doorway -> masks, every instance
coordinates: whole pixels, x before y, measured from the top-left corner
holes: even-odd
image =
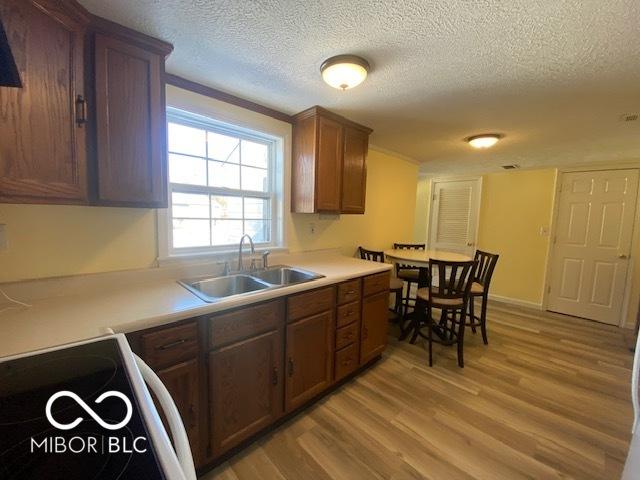
[[[468,179],[433,180],[430,205],[429,248],[434,249],[451,251],[473,256],[475,248],[480,207],[481,183],[481,178]]]
[[[555,234],[553,239],[547,309],[556,312],[590,319],[613,325],[620,325],[631,250],[638,189],[638,170],[604,170],[602,171],[574,172],[562,174],[559,196]]]

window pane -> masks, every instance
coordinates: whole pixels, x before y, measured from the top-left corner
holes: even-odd
[[[242,220],[212,220],[212,224],[211,241],[212,245],[230,245],[238,243],[242,235]]]
[[[172,216],[175,218],[201,218],[208,219],[210,214],[209,209],[209,196],[205,194],[194,194],[174,192],[172,194]]]
[[[173,123],[169,123],[168,128],[168,137],[169,151],[171,152],[206,157],[206,131],[199,129]]]
[[[237,138],[224,135],[212,132],[208,132],[208,152],[209,158],[225,162],[239,163],[239,143],[241,141]]]
[[[244,199],[244,206],[245,208],[244,212],[245,218],[252,219],[270,219],[269,200],[260,198],[248,197]]]
[[[242,219],[242,197],[220,196],[212,196],[211,199],[212,213],[212,217],[218,219],[233,218],[238,219]]]
[[[270,241],[270,222],[266,220],[245,220],[245,233],[251,236],[253,241],[256,243],[265,243]]]
[[[176,248],[210,246],[210,224],[209,220],[191,219],[173,219],[173,247]]]
[[[174,154],[169,154],[169,171],[170,181],[173,183],[178,183],[198,185],[206,185],[207,176],[206,169],[206,160],[200,158],[185,156]]]
[[[246,167],[242,166],[242,190],[249,190],[265,192],[269,190],[268,185],[268,170],[250,167]]]
[[[240,188],[239,165],[219,162],[215,161],[209,161],[209,186],[218,187],[233,188],[237,189]]]
[[[241,145],[241,160],[243,165],[249,165],[264,168],[268,168],[268,146],[265,144],[242,140]]]

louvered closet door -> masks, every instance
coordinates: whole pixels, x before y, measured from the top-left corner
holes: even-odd
[[[480,180],[461,180],[459,181],[434,181],[433,186],[431,204],[431,219],[429,248],[434,249],[451,251],[465,254],[472,256],[474,251],[478,220],[480,195]]]

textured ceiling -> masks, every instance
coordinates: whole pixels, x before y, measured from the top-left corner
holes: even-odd
[[[619,115],[640,111],[640,0],[512,0],[332,1],[248,0],[220,1],[192,0],[79,0],[89,11],[173,43],[176,48],[168,61],[167,71],[292,114],[317,103],[373,128],[372,144],[425,163],[422,168],[429,173],[486,171],[500,165],[516,163],[524,167],[619,160],[640,159],[640,121],[622,123]],[[360,54],[369,60],[373,69],[367,81],[355,89],[342,93],[322,83],[318,68],[325,58],[342,53]],[[465,136],[487,131],[504,133],[507,137],[490,151],[476,152],[462,141]]]

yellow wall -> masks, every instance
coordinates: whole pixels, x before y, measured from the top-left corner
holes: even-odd
[[[6,224],[8,249],[0,251],[0,282],[33,278],[150,267],[155,263],[156,255],[155,210],[71,206],[31,205],[0,205],[0,224]]]
[[[549,228],[551,224],[555,171],[550,169],[490,174],[483,176],[481,208],[478,237],[478,248],[501,254],[492,282],[491,290],[493,294],[538,304],[542,302],[549,237],[540,235],[540,228]]]
[[[556,169],[547,169],[487,174],[483,176],[481,207],[478,236],[478,248],[501,254],[492,282],[492,294],[537,305],[542,305],[547,259],[550,237],[539,234],[541,227],[551,228]],[[428,215],[430,179],[420,179],[418,187],[415,236],[416,241],[424,241]],[[640,296],[640,260],[640,242],[637,242],[631,276],[630,302],[625,325],[630,328],[635,324]]]
[[[428,220],[430,203],[431,185],[430,181],[427,179],[420,179],[418,183],[416,198],[416,203],[414,225],[414,241],[417,243],[427,243]]]
[[[492,282],[491,290],[493,294],[536,304],[541,304],[549,237],[539,235],[541,227],[550,228],[551,220],[555,170],[550,169],[487,174],[482,177],[482,186],[481,207],[478,230],[478,248],[501,254]],[[430,187],[430,179],[420,179],[418,190],[415,236],[416,241],[426,241]]]
[[[37,278],[152,267],[157,264],[158,248],[155,210],[93,207],[29,205],[0,205],[0,224],[5,224],[9,246],[7,250],[0,250],[0,282]],[[345,215],[327,218],[316,215],[291,214],[287,211],[289,203],[285,201],[284,222],[287,245],[292,252],[328,248],[338,248],[347,255],[353,255],[359,244],[372,248],[387,248],[395,241],[408,241],[412,239],[416,199],[417,165],[371,149],[368,160],[366,215]],[[227,122],[272,133],[284,138],[284,152],[285,164],[290,162],[291,125],[265,116],[173,87],[167,87],[168,104],[220,119]],[[285,197],[289,190],[288,181],[289,169],[285,168]],[[310,223],[315,224],[315,234],[310,233]]]

